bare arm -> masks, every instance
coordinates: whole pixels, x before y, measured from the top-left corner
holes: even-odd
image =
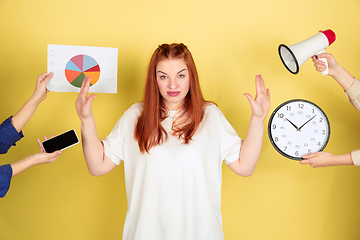
[[[354,164],[350,153],[348,153],[340,155],[336,155],[326,152],[318,152],[309,154],[303,156],[304,160],[299,161],[302,165],[307,164],[315,168],[320,167],[336,166],[345,165],[352,165]]]
[[[55,161],[57,157],[59,157],[62,152],[63,151],[56,151],[52,153],[46,153],[42,148],[40,140],[38,138],[38,143],[40,147],[40,152],[35,154],[30,155],[23,159],[13,163],[9,165],[11,165],[13,173],[12,176],[13,177],[24,171],[29,168],[36,165],[46,163],[50,163]],[[46,136],[45,139],[47,139]]]
[[[48,73],[40,74],[37,78],[35,90],[32,96],[12,118],[12,123],[15,128],[18,132],[20,132],[33,115],[35,112],[40,103],[45,99],[48,91],[46,88],[48,81],[52,78],[53,74],[52,73],[46,74]]]
[[[317,58],[326,58],[328,62],[329,71],[329,75],[333,77],[346,92],[353,84],[355,80],[355,78],[341,66],[338,64],[332,54],[328,53],[324,53],[317,56],[313,56],[312,58],[315,67],[317,71],[324,71],[326,68],[326,64],[322,61]],[[301,156],[305,159],[300,161],[300,164],[304,165],[307,164],[315,168],[320,167],[336,166],[343,165],[352,165],[354,164],[350,153],[340,155],[336,155],[326,152],[315,152],[317,153],[312,153]]]
[[[116,165],[104,153],[104,149],[103,145],[99,139],[97,132],[95,121],[92,112],[92,101],[97,96],[93,95],[87,96],[90,85],[90,77],[86,77],[83,82],[80,92],[75,104],[78,115],[81,121],[81,126],[82,144],[84,156],[90,173],[95,176],[99,176],[104,175],[112,170]]]
[[[252,113],[246,138],[244,141],[240,150],[240,155],[238,160],[233,162],[228,165],[232,171],[239,175],[244,176],[250,176],[254,173],[256,165],[261,153],[263,139],[264,127],[264,121],[266,117],[270,107],[270,94],[269,89],[266,89],[264,82],[261,75],[256,75],[256,96],[254,100],[250,94],[245,94],[249,101],[252,109]]]

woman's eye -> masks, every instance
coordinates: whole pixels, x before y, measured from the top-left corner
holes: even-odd
[[[159,77],[161,78],[159,79],[163,80],[167,78],[166,76],[163,75]]]
[[[184,78],[186,76],[183,74],[181,74],[177,77],[180,78]]]

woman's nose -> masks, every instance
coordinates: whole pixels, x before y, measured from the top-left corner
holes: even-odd
[[[172,78],[169,80],[169,88],[174,89],[177,87],[177,83],[176,79]]]

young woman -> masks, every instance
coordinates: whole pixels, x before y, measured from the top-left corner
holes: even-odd
[[[269,90],[265,86],[261,76],[256,75],[256,99],[252,98],[250,94],[245,94],[251,104],[252,112],[246,140],[242,141],[216,105],[203,99],[195,64],[189,49],[183,44],[163,44],[157,48],[151,58],[148,70],[143,101],[128,108],[113,129],[109,136],[102,141],[98,139],[94,118],[90,107],[95,95],[87,96],[90,79],[85,79],[76,103],[77,112],[81,120],[81,127],[83,150],[89,171],[93,175],[99,176],[109,172],[123,160],[124,163],[128,208],[122,239],[153,239],[216,240],[223,239],[221,209],[221,188],[222,176],[221,167],[223,160],[236,173],[243,176],[252,176],[261,151],[264,128],[264,121],[270,106]]]

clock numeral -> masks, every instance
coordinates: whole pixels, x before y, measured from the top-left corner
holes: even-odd
[[[282,113],[278,113],[278,118],[284,118],[284,114]]]
[[[287,111],[291,111],[291,106],[286,106],[287,110]]]
[[[284,151],[288,150],[287,149],[286,145],[285,147],[284,145]]]
[[[304,104],[298,104],[298,108],[303,109],[304,109]]]
[[[319,122],[323,122],[323,118],[320,118]]]
[[[274,123],[272,126],[272,129],[276,129],[276,125]]]
[[[325,135],[326,133],[326,131],[324,130],[322,130],[322,135]]]
[[[311,149],[308,149],[308,153],[311,153],[312,152]]]
[[[278,142],[278,137],[275,137],[274,141],[275,139],[275,142]]]
[[[295,156],[299,156],[299,152],[297,150],[295,153]]]
[[[320,146],[321,146],[321,142],[318,142],[317,145]]]

